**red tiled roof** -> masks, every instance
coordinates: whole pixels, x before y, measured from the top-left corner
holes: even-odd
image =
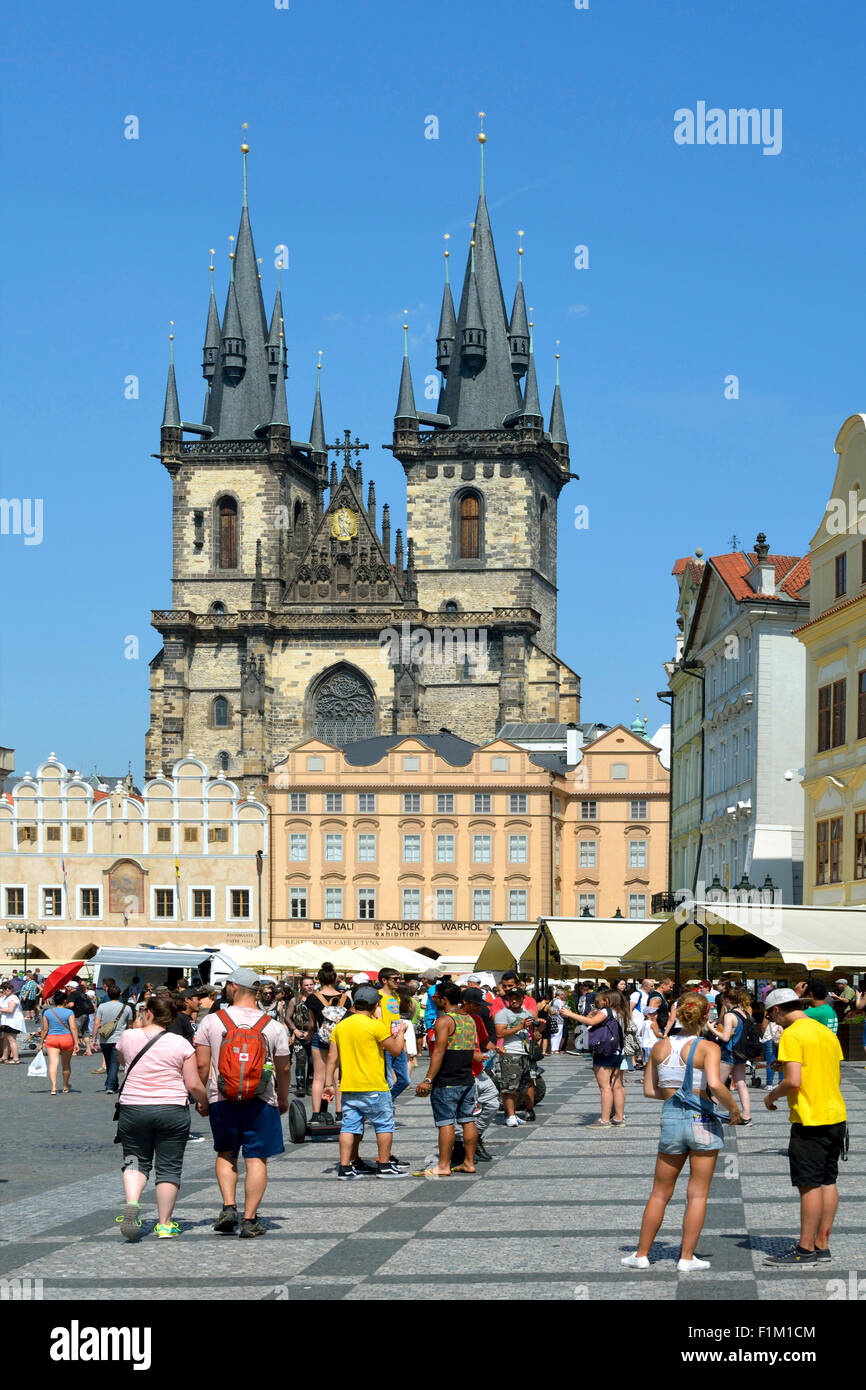
[[[792,630],[792,635],[796,635],[810,627],[819,623],[826,619],[849,607],[866,599],[866,594],[862,593],[837,604],[821,613],[817,617],[802,624]]]
[[[673,576],[678,576],[684,573],[688,567],[692,578],[699,583],[703,573],[704,567],[703,561],[698,561],[689,556],[677,559],[671,572]]]
[[[740,600],[779,601],[781,594],[756,594],[745,578],[758,563],[756,552],[735,552],[712,557],[710,561],[734,598]],[[809,576],[809,557],[768,555],[767,560],[773,564],[775,584],[786,597],[796,600],[800,598],[800,591]]]

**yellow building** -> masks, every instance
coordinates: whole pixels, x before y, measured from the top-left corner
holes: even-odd
[[[806,725],[804,902],[819,905],[866,905],[866,415],[855,414],[844,423],[834,445],[839,458],[832,494],[823,520],[811,543],[810,617],[796,632],[806,649]]]
[[[669,819],[669,773],[660,762],[659,751],[638,732],[639,718],[630,730],[620,724],[606,731],[584,748],[582,761],[569,777],[571,785],[563,831],[562,875],[563,887],[561,903],[554,905],[554,915],[606,917],[648,918],[653,894],[663,892],[667,883]]]
[[[371,946],[399,942],[445,955],[476,957],[491,926],[534,924],[540,916],[574,914],[589,906],[593,915],[648,915],[651,894],[666,882],[668,776],[651,744],[619,725],[583,749],[582,763],[569,770],[564,754],[533,754],[502,738],[478,747],[450,734],[375,737],[339,750],[315,739],[297,746],[271,775],[269,791],[272,825],[270,902],[273,945],[309,938],[322,943],[323,954],[339,945]]]
[[[95,788],[51,754],[32,777],[28,774],[0,796],[0,911],[9,926],[31,923],[48,929],[33,939],[28,955],[33,959],[68,960],[87,958],[95,946],[161,945],[168,935],[182,943],[254,945],[258,940],[260,902],[263,931],[267,932],[267,870],[258,875],[257,853],[267,856],[267,807],[242,795],[223,775],[211,777],[206,765],[191,754],[175,763],[169,775],[151,780],[141,794],[120,784]],[[10,935],[5,954],[8,962],[21,956],[21,940]]]

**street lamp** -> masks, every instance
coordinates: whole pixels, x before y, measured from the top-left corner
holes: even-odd
[[[773,882],[769,873],[767,873],[763,884],[760,889],[762,905],[769,905],[775,902],[775,895],[777,888]]]
[[[42,934],[46,932],[47,928],[33,923],[20,924],[12,923],[6,923],[6,931],[24,936],[24,970],[27,971],[28,947],[28,940],[31,935]]]

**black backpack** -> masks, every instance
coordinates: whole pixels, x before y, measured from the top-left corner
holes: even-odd
[[[736,1044],[732,1044],[732,1053],[737,1062],[753,1061],[763,1056],[763,1047],[757,1026],[751,1016],[742,1014],[739,1010],[733,1010],[743,1023]]]

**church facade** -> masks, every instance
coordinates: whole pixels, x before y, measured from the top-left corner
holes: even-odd
[[[245,195],[222,318],[211,288],[203,355],[206,398],[201,423],[182,420],[171,362],[158,457],[172,480],[173,608],[152,613],[163,646],[151,664],[151,722],[146,741],[146,777],[155,777],[193,750],[249,794],[264,794],[269,771],[305,738],[339,747],[381,734],[451,732],[478,744],[489,742],[506,721],[579,721],[579,678],[556,654],[557,499],[572,474],[558,381],[547,427],[540,406],[532,339],[521,277],[507,315],[482,181],[458,308],[454,306],[446,269],[436,361],[442,384],[436,413],[416,408],[406,340],[391,449],[407,474],[407,528],[392,535],[389,505],[379,511],[374,483],[364,486],[360,441],[327,446],[318,382],[308,439],[298,439],[289,423],[282,302],[278,288],[268,322]]]

